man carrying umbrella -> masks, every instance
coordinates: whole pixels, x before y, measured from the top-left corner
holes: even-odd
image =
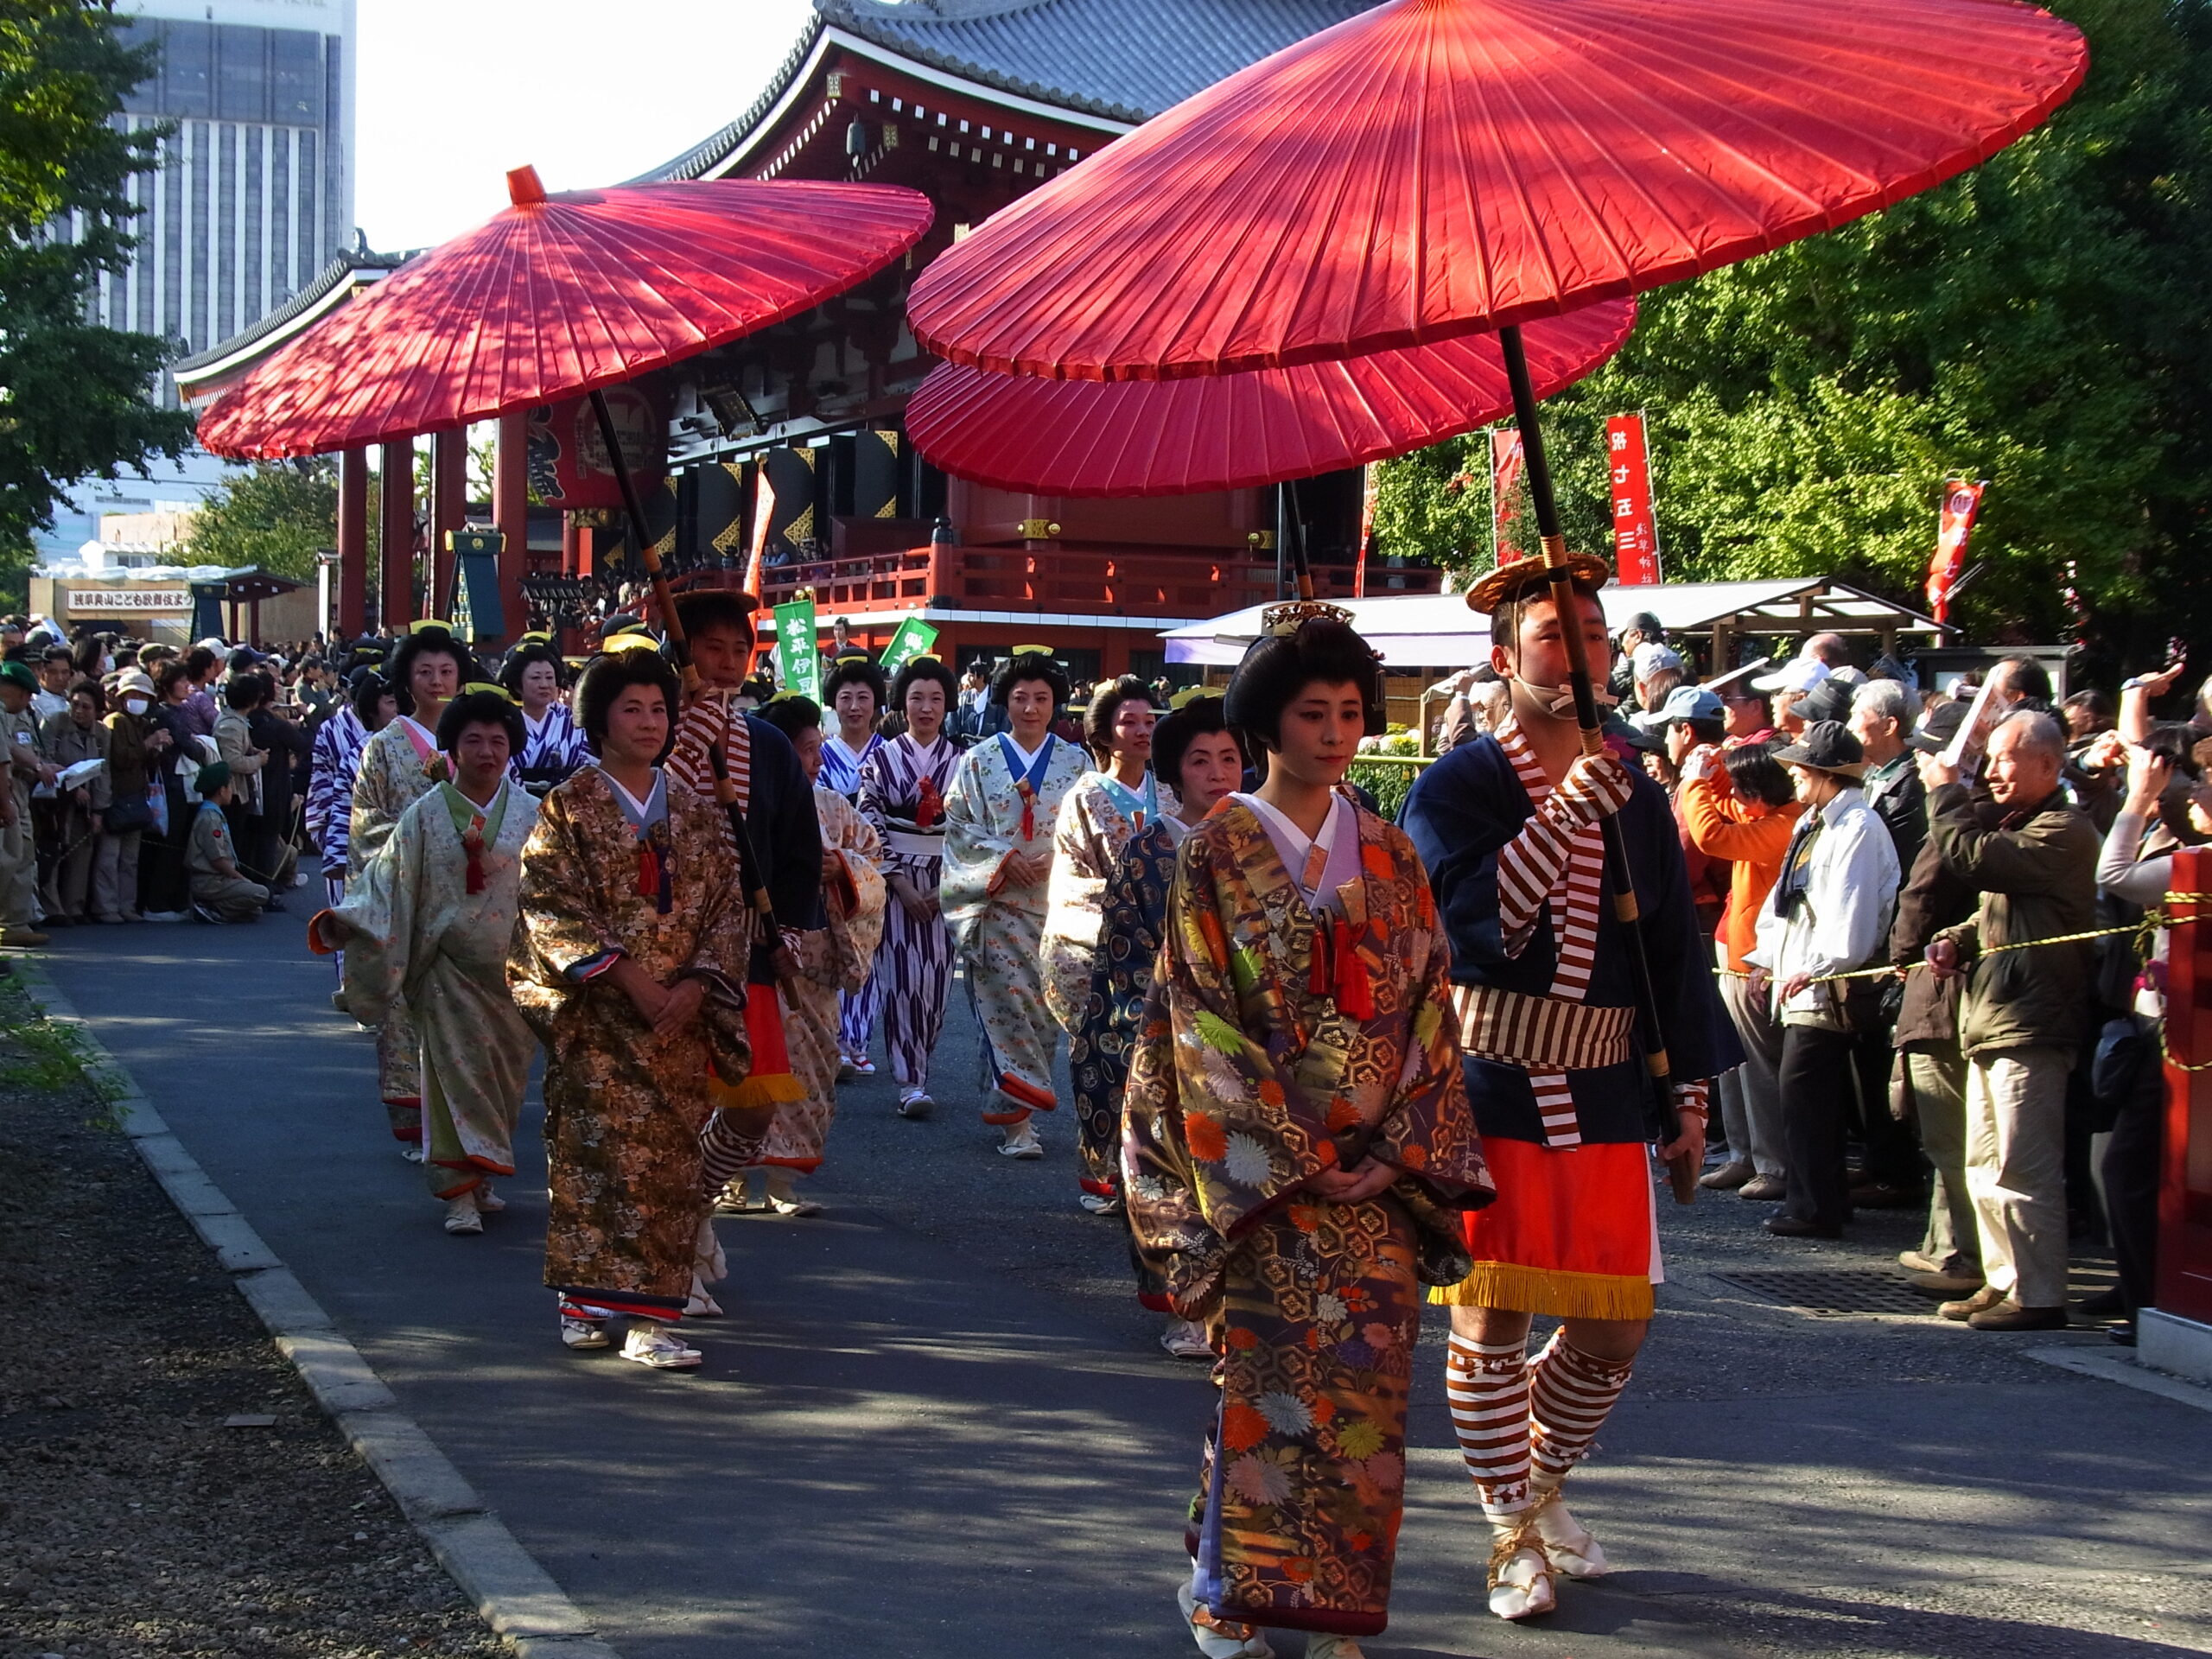
[[[1635,1033],[1634,940],[1605,893],[1603,819],[1619,816],[1680,1123],[1662,1158],[1702,1148],[1707,1079],[1742,1059],[1720,1014],[1669,805],[1659,787],[1603,751],[1586,753],[1570,693],[1567,647],[1544,564],[1532,560],[1499,569],[1470,593],[1470,607],[1492,614],[1492,665],[1510,683],[1510,710],[1496,729],[1454,749],[1415,783],[1402,818],[1426,865],[1451,941],[1468,1090],[1499,1191],[1496,1204],[1465,1218],[1473,1273],[1432,1296],[1452,1306],[1446,1387],[1464,1454],[1494,1533],[1490,1607],[1507,1619],[1540,1615],[1555,1605],[1553,1572],[1593,1578],[1609,1570],[1602,1549],[1558,1499],[1566,1476],[1590,1451],[1645,1338],[1660,1273],[1647,1143],[1662,1139]],[[1573,554],[1573,592],[1590,657],[1601,661],[1608,642],[1597,590],[1610,575],[1601,560]],[[1532,1314],[1565,1321],[1533,1365],[1526,1351]]]

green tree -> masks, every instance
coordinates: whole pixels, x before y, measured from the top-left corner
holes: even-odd
[[[133,211],[124,193],[127,180],[156,166],[157,132],[125,133],[111,124],[129,90],[155,69],[151,51],[125,49],[116,38],[111,8],[103,0],[0,0],[0,563],[26,559],[31,531],[50,525],[56,499],[73,481],[185,454],[193,438],[189,415],[154,408],[146,395],[168,353],[160,340],[98,327],[86,320],[99,274],[124,270],[133,240],[123,228]]]
[[[2197,574],[2212,546],[2203,515],[2212,477],[2212,362],[2201,294],[2212,240],[2212,8],[2202,0],[2057,0],[2092,46],[2089,81],[2048,124],[1969,174],[1868,219],[1647,297],[1637,331],[1616,360],[1547,405],[1546,430],[1573,543],[1607,549],[1604,416],[1641,408],[1648,416],[1666,573],[1674,580],[1827,573],[1916,602],[1933,546],[1940,485],[1950,474],[1991,480],[1971,555],[1988,567],[1954,613],[1976,639],[2063,638],[2076,620],[2065,593],[2076,588],[2103,645],[2139,657],[2174,630],[2177,604],[2196,626],[2212,620],[2212,582]],[[1487,564],[1487,471],[1478,435],[1391,466],[1377,531],[1473,569]],[[1441,500],[1440,484],[1465,472],[1475,483]]]
[[[315,579],[316,553],[335,548],[339,487],[337,462],[327,456],[302,461],[260,463],[239,474],[207,501],[194,523],[189,542],[193,562],[234,569],[255,564],[270,573],[307,582]]]

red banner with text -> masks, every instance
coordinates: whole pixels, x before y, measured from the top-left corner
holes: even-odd
[[[1643,417],[1640,413],[1609,417],[1606,425],[1610,490],[1613,521],[1615,562],[1621,586],[1655,585],[1662,582],[1658,542],[1652,499],[1649,457]]]
[[[1521,434],[1516,430],[1496,427],[1490,433],[1494,563],[1502,564],[1524,557],[1529,551],[1516,543],[1512,525],[1519,515],[1518,493],[1523,473],[1525,458]]]
[[[1939,516],[1939,532],[1925,587],[1933,618],[1939,623],[1948,623],[1951,600],[1965,566],[1967,550],[1987,482],[1954,479],[1946,481]]]

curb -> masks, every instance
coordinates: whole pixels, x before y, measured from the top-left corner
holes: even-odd
[[[11,963],[34,1007],[43,1017],[76,1034],[86,1075],[104,1094],[118,1124],[163,1191],[206,1243],[340,1432],[369,1466],[490,1628],[525,1659],[620,1659],[618,1654],[410,1415],[356,1348],[172,1133],[134,1080],[40,968],[19,954]]]
[[[2160,1372],[2115,1354],[2092,1351],[2080,1344],[2027,1349],[2025,1357],[2071,1372],[2120,1384],[2204,1411],[2212,1411],[2212,1390]]]

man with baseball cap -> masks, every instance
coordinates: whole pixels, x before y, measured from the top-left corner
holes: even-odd
[[[1844,1143],[1855,1086],[1851,1058],[1854,1020],[1848,982],[1833,977],[1867,965],[1885,942],[1899,882],[1896,851],[1887,830],[1866,805],[1859,783],[1866,768],[1861,745],[1841,722],[1824,720],[1807,728],[1799,741],[1774,757],[1790,769],[1797,798],[1807,808],[1792,835],[1778,878],[1759,917],[1755,947],[1745,955],[1754,997],[1769,995],[1784,1035],[1780,1074],[1789,1189],[1781,1213],[1767,1220],[1767,1230],[1781,1236],[1837,1239],[1850,1212]],[[1872,992],[1872,981],[1854,982]]]

